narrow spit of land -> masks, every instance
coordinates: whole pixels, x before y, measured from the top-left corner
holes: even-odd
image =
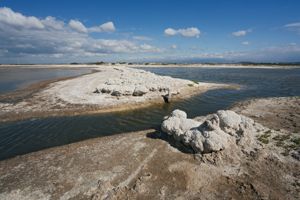
[[[153,73],[137,69],[125,67],[102,66],[94,69],[98,72],[64,80],[45,82],[37,84],[28,88],[23,91],[20,91],[0,96],[0,100],[11,100],[5,103],[0,103],[0,121],[9,121],[40,117],[73,115],[119,111],[144,107],[154,104],[161,104],[165,102],[162,97],[167,95],[174,101],[187,98],[193,95],[202,93],[212,89],[223,88],[237,88],[237,86],[224,84],[207,83],[197,82],[165,76],[160,76]]]

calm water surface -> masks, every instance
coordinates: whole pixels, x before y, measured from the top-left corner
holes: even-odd
[[[296,96],[300,96],[300,68],[288,69],[253,69],[245,68],[241,69],[227,68],[213,68],[148,68],[144,69],[159,74],[199,81],[225,83],[233,83],[242,85],[242,90],[221,89],[210,91],[183,101],[131,111],[106,114],[101,114],[85,116],[63,117],[54,117],[43,119],[33,119],[24,121],[4,123],[0,124],[0,159],[3,159],[30,152],[46,148],[65,144],[86,139],[125,132],[140,130],[159,127],[163,116],[167,115],[174,109],[178,108],[188,112],[189,118],[214,112],[220,109],[225,109],[237,102],[245,99],[257,97]]]
[[[68,77],[75,76],[83,74],[88,73],[92,70],[90,69],[67,69],[57,68],[53,69],[45,68],[14,68],[16,67],[11,68],[7,67],[8,68],[0,68],[0,94],[13,91],[27,86],[34,83],[41,81],[54,79],[57,78]]]

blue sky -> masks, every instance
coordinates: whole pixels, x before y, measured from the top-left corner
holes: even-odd
[[[220,1],[214,0],[194,1],[190,0],[180,1],[153,0],[149,1],[136,0],[120,1],[58,1],[54,0],[48,1],[28,0],[24,1],[8,0],[0,0],[0,63],[50,63],[108,61],[224,61],[284,62],[300,61],[300,1],[294,0],[242,0]]]

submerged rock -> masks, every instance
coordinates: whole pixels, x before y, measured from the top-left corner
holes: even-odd
[[[162,130],[173,137],[176,141],[182,142],[185,145],[190,147],[197,153],[209,153],[224,150],[222,149],[228,148],[231,144],[235,144],[243,139],[249,142],[249,138],[254,138],[253,134],[249,133],[253,130],[253,120],[243,116],[239,115],[232,111],[227,110],[227,111],[222,110],[217,112],[216,114],[206,116],[201,122],[192,119],[188,119],[187,115],[184,111],[178,110],[174,110],[170,116],[166,117],[161,126]]]

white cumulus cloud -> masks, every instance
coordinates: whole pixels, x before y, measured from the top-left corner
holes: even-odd
[[[94,38],[88,33],[93,32],[111,32],[115,30],[115,26],[112,22],[108,22],[96,27],[94,30],[89,30],[94,27],[88,28],[78,20],[71,19],[68,24],[51,16],[42,19],[32,16],[26,16],[20,13],[14,11],[9,8],[0,8],[0,62],[15,62],[16,58],[21,61],[24,60],[29,60],[29,62],[34,62],[38,59],[45,61],[45,59],[62,59],[66,60],[79,59],[87,59],[90,57],[98,58],[100,56],[114,54],[123,54],[144,53],[151,52],[149,53],[159,52],[159,49],[149,44],[140,44],[135,41],[116,39],[106,39]],[[51,60],[46,62],[53,62]]]
[[[176,30],[171,28],[168,28],[164,30],[165,35],[169,36],[173,36],[177,34],[177,31]]]
[[[32,16],[25,16],[20,13],[12,11],[10,8],[4,7],[2,8],[0,8],[0,22],[10,26],[19,27],[30,28],[43,29],[44,27],[43,23],[37,18]]]
[[[116,29],[113,22],[107,22],[99,26],[95,26],[88,29],[89,32],[114,32]]]
[[[198,28],[194,27],[189,27],[191,28],[179,29],[168,28],[164,30],[164,34],[167,36],[171,36],[180,35],[184,37],[194,37],[198,38],[200,36],[201,32]]]
[[[71,28],[76,31],[82,33],[87,33],[87,29],[80,21],[76,20],[70,20],[69,24],[68,24],[70,28]]]
[[[44,24],[44,25],[46,28],[50,28],[54,29],[61,30],[64,28],[65,23],[62,21],[58,20],[54,17],[49,16],[44,19],[40,21]]]

